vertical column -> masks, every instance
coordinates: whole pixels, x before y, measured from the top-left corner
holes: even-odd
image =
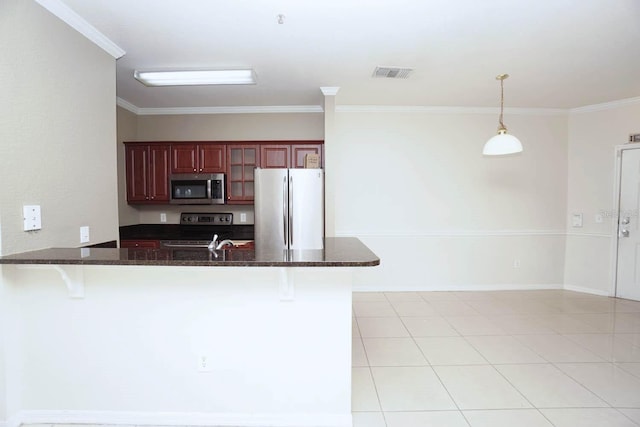
[[[324,157],[325,179],[325,233],[326,237],[335,237],[335,196],[336,186],[335,173],[333,169],[337,166],[336,152],[335,147],[337,143],[335,133],[335,99],[340,87],[320,87],[324,97]]]

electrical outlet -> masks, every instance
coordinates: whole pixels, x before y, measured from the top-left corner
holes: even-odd
[[[89,243],[90,241],[90,233],[89,226],[83,226],[81,227],[80,228],[80,243]]]
[[[161,223],[165,223],[167,222],[167,218],[166,213],[160,213],[160,221]]]
[[[240,222],[242,223],[246,223],[247,219],[247,217],[246,213],[240,213]]]
[[[513,262],[513,268],[520,268],[521,264],[521,261],[519,259],[515,259]]]
[[[197,368],[198,372],[211,372],[211,362],[208,356],[206,355],[199,355],[197,361]]]

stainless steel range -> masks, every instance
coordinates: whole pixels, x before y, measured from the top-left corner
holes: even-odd
[[[186,235],[193,234],[194,240],[165,240],[161,241],[161,247],[173,249],[180,248],[190,249],[215,248],[226,230],[233,224],[233,213],[182,213],[180,217],[180,225],[186,225],[192,227],[193,233],[185,232]],[[210,236],[202,236],[206,233],[210,234]]]

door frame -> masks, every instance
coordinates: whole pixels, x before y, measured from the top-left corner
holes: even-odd
[[[623,151],[640,149],[640,144],[628,144],[615,146],[614,179],[613,204],[611,219],[611,259],[610,290],[609,292],[611,297],[616,297],[617,283],[618,255],[618,248],[619,238],[618,231],[620,216],[619,208],[620,200],[622,161],[622,155]]]

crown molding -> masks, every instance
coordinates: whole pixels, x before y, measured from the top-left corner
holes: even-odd
[[[187,115],[210,114],[268,114],[291,113],[324,113],[323,108],[319,105],[265,106],[232,106],[210,107],[177,107],[155,108],[140,108],[118,96],[117,105],[137,115]],[[337,105],[336,112],[344,113],[390,113],[455,114],[495,115],[500,113],[500,109],[493,107],[459,107],[437,106],[394,106],[372,105]],[[543,108],[505,108],[505,112],[510,115],[553,116],[562,116],[615,109],[626,106],[640,104],[640,96],[616,101],[569,109]],[[339,88],[320,88],[327,97],[338,92]],[[325,89],[335,89],[335,92],[325,92]]]
[[[55,16],[66,23],[81,34],[115,58],[118,59],[125,55],[126,52],[70,8],[60,0],[34,0],[39,4]]]
[[[348,113],[413,113],[446,114],[473,114],[494,115],[500,113],[500,109],[493,107],[459,107],[437,106],[391,106],[369,105],[340,105],[335,107],[337,112]],[[569,110],[563,109],[541,108],[505,108],[504,111],[510,115],[567,115]]]
[[[572,114],[576,114],[609,110],[627,106],[632,105],[636,105],[640,104],[640,97],[635,97],[633,98],[628,98],[604,103],[589,105],[581,107],[571,109],[568,111]]]
[[[117,96],[116,101],[116,105],[121,107],[137,115],[139,115],[139,113],[140,109],[136,106],[125,100]]]
[[[324,96],[336,96],[338,92],[340,89],[340,87],[320,87],[320,89],[322,92]]]
[[[302,114],[317,113],[323,113],[322,107],[318,105],[269,106],[235,106],[213,107],[184,107],[162,108],[150,108],[138,107],[121,98],[117,98],[117,105],[137,115],[195,115],[218,114],[277,114],[298,113]]]

